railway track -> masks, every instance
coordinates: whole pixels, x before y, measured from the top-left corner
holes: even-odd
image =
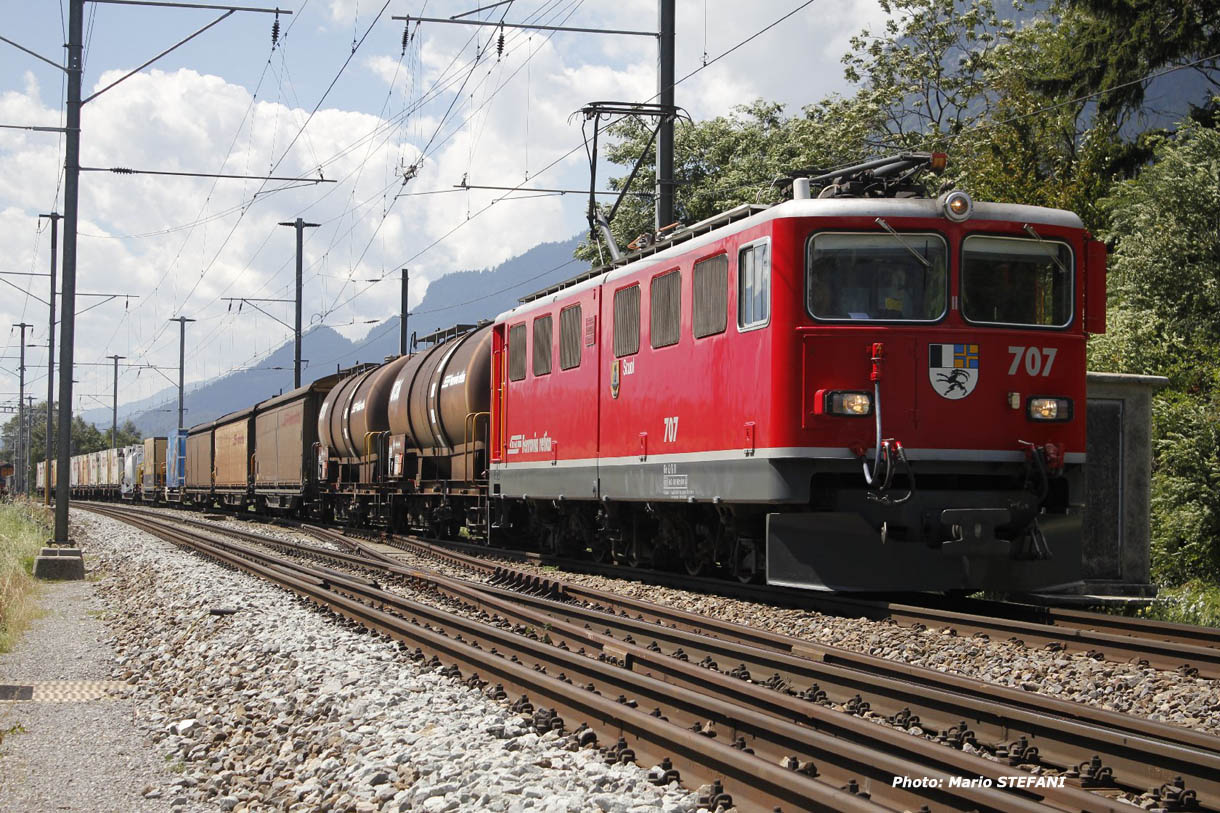
[[[486,561],[489,556],[532,564],[713,594],[784,607],[812,610],[830,615],[892,621],[907,626],[953,630],[957,635],[1014,641],[1030,647],[1060,649],[1110,661],[1143,663],[1154,668],[1212,679],[1220,678],[1220,629],[1162,622],[1074,610],[974,599],[952,600],[930,595],[903,602],[747,584],[561,558],[526,552],[492,549],[474,544],[393,536],[390,541],[399,546],[484,571],[502,570],[506,579],[516,578],[511,568]],[[305,524],[300,527],[331,538],[357,539],[370,538]]]
[[[316,528],[306,530],[354,551],[341,552],[190,521],[219,533],[347,567],[380,570],[383,578],[398,577],[463,609],[495,620],[499,634],[458,620],[462,613],[430,610],[376,588],[376,582],[331,570],[258,558],[249,547],[198,541],[199,533],[167,530],[162,520],[116,512],[110,506],[100,511],[184,544],[201,544],[208,555],[223,547],[230,565],[249,560],[269,572],[293,571],[297,582],[319,581],[309,598],[367,624],[370,606],[400,618],[398,627],[374,616],[371,625],[459,668],[464,677],[472,669],[557,708],[565,720],[582,719],[604,731],[603,741],[626,734],[640,764],[677,765],[686,779],[721,779],[739,805],[801,809],[861,809],[864,801],[890,809],[1029,809],[1042,804],[1064,810],[1130,810],[1117,796],[1138,797],[1162,809],[1220,810],[1220,740],[1204,734],[839,650],[570,585],[480,562],[489,585],[443,577],[402,563],[402,549]],[[1065,776],[1064,787],[1013,790],[997,787],[1014,776],[1030,778],[1030,769]],[[624,717],[608,716],[537,676],[551,675],[587,702],[591,686]],[[416,552],[473,567],[466,554],[414,541]],[[651,705],[669,727],[657,733],[640,726],[636,716]],[[939,788],[894,788],[893,777],[928,778]],[[505,659],[535,670],[532,682],[504,673]],[[954,776],[975,781],[975,786],[951,788]],[[714,745],[737,753],[731,765]],[[337,595],[366,609],[334,603]]]

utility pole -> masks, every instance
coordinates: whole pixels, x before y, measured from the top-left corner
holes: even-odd
[[[64,229],[62,292],[62,312],[60,352],[59,409],[59,428],[57,463],[57,478],[54,544],[69,544],[68,517],[68,497],[70,478],[72,395],[78,206],[83,32],[84,0],[69,0],[67,58],[64,207]]]
[[[659,231],[674,222],[674,120],[672,116],[663,116],[660,124],[657,140],[657,173],[655,227]],[[664,110],[670,111],[674,109],[675,0],[658,0],[658,102]]]
[[[183,426],[184,400],[184,359],[185,337],[185,323],[195,321],[195,319],[183,317],[179,317],[168,320],[178,322],[180,326],[180,349],[178,391],[178,417],[177,427],[180,433]]]
[[[25,421],[26,414],[24,385],[25,371],[25,335],[27,329],[34,326],[23,322],[13,326],[21,330],[20,346],[18,412],[18,422],[16,442],[17,448],[17,459],[15,468],[18,473],[18,479],[15,485],[15,491],[25,491],[27,484],[27,462],[29,453]]]
[[[53,440],[54,371],[56,304],[58,223],[62,215],[54,211],[48,214],[40,214],[39,219],[46,218],[51,221],[51,257],[49,301],[49,319],[46,422],[46,444],[44,501],[47,506],[51,503],[51,470],[54,449]]]
[[[400,317],[400,332],[399,351],[400,355],[406,355],[407,349],[407,341],[408,331],[407,327],[408,313],[408,292],[409,270],[404,267],[401,272],[401,294]]]
[[[116,354],[106,357],[113,360],[114,365],[113,382],[112,409],[112,422],[111,445],[111,449],[117,449],[117,389],[118,367],[118,361],[127,358]]]
[[[280,222],[279,225],[295,228],[296,232],[295,306],[295,313],[294,346],[295,350],[294,363],[294,389],[301,387],[302,295],[303,249],[303,229],[317,227],[321,224],[308,223],[299,217],[291,222]]]
[[[26,396],[27,406],[25,411],[26,415],[25,430],[25,447],[26,451],[25,470],[25,491],[27,498],[33,495],[35,482],[35,478],[31,476],[32,462],[32,434],[33,412],[32,408],[33,396]]]

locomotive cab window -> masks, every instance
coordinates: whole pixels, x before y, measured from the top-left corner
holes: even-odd
[[[653,278],[650,291],[650,342],[653,349],[674,345],[679,341],[680,335],[681,307],[681,277],[678,269]]]
[[[1066,244],[1057,241],[973,235],[963,241],[961,281],[962,314],[970,322],[1050,327],[1062,327],[1071,322],[1073,310],[1072,270],[1073,266],[1072,252]]]
[[[944,315],[947,298],[947,248],[942,236],[926,233],[818,233],[808,241],[806,256],[807,306],[809,313],[817,319],[832,320],[935,321]]]
[[[535,376],[549,375],[551,371],[553,354],[552,339],[553,335],[552,324],[552,318],[549,314],[535,319],[533,323],[533,372]]]
[[[510,326],[509,333],[509,380],[514,381],[524,380],[526,373],[526,342],[525,323]]]
[[[640,316],[640,286],[636,284],[614,292],[614,326],[613,331],[614,353],[617,358],[636,354],[639,350]]]
[[[560,310],[560,365],[562,370],[572,369],[580,366],[581,360],[581,351],[582,309],[579,303]]]
[[[742,248],[739,253],[738,262],[738,328],[747,329],[765,326],[769,320],[770,296],[770,267],[769,242],[764,240]]]

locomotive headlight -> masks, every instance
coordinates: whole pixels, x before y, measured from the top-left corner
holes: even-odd
[[[834,391],[828,391],[824,393],[823,404],[823,413],[851,417],[860,417],[870,415],[872,411],[872,395],[866,392]]]
[[[1072,418],[1073,408],[1071,399],[1048,397],[1031,397],[1027,403],[1027,414],[1030,419],[1035,421],[1058,422],[1068,421]]]
[[[973,204],[969,195],[960,190],[950,192],[942,197],[941,202],[946,215],[951,221],[960,222],[967,220],[972,215]]]

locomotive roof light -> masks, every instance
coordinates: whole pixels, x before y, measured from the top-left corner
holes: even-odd
[[[955,190],[942,196],[941,201],[946,217],[955,222],[962,222],[968,219],[973,211],[973,202],[969,195],[963,191]]]

